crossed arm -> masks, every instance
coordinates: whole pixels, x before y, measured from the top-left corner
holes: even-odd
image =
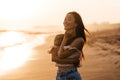
[[[79,61],[79,56],[82,54],[78,51],[81,50],[84,44],[84,40],[82,38],[78,38],[73,41],[69,46],[69,48],[65,49],[64,50],[59,56],[58,54],[59,48],[61,43],[63,39],[63,36],[65,35],[58,35],[55,37],[54,44],[55,47],[52,48],[50,52],[52,55],[52,61],[55,62],[63,64],[68,63],[72,64],[80,62]],[[77,55],[71,58],[68,58],[71,56],[73,55]]]
[[[53,48],[51,49],[52,55],[51,53],[52,57],[52,61],[55,62],[63,64],[69,63],[67,64],[73,64],[79,62],[79,58],[60,58],[57,53],[58,51],[58,49],[57,48]],[[76,51],[72,50],[74,51],[70,52],[71,53]],[[68,54],[70,53],[69,52],[66,53]],[[77,52],[77,54],[78,54],[78,53]]]

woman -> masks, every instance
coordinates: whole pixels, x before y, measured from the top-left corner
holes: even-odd
[[[49,53],[53,54],[52,55],[52,61],[56,63],[56,65],[58,68],[57,77],[56,75],[56,80],[82,80],[82,79],[79,72],[78,72],[77,68],[81,66],[80,61],[81,63],[82,58],[84,58],[84,56],[82,52],[83,47],[85,42],[86,42],[86,36],[84,30],[86,30],[87,31],[84,26],[84,25],[80,16],[77,12],[71,12],[67,13],[67,14],[64,20],[64,21],[63,25],[64,24],[65,33],[64,34],[60,34],[56,35],[54,42],[54,46],[53,47],[50,51]]]

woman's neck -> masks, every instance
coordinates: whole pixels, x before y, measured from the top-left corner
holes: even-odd
[[[70,29],[72,30],[67,30],[65,33],[66,38],[69,39],[70,39],[76,36],[76,29]]]

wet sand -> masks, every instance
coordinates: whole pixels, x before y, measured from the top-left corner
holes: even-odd
[[[92,37],[90,37],[87,43],[84,48],[85,60],[84,62],[83,60],[83,66],[79,68],[78,69],[82,76],[83,80],[120,80],[120,44],[120,27],[119,29],[103,31],[104,32],[96,32],[92,33]],[[19,68],[12,71],[6,75],[4,76],[0,76],[0,80],[55,80],[56,73],[57,69],[54,65],[56,65],[52,62],[51,61],[51,55],[47,52],[50,46],[52,46],[54,37],[54,35],[52,35],[45,41],[47,41],[44,45],[35,47],[34,49],[35,51],[32,59],[26,63],[26,64]]]

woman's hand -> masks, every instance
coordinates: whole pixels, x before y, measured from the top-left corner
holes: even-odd
[[[75,36],[75,32],[73,31],[76,31],[72,29],[70,30],[66,30],[64,34],[64,36],[62,42],[60,46],[60,48],[58,52],[58,56],[59,56],[63,53],[64,49],[63,48],[68,40],[73,37]]]
[[[68,39],[67,40],[75,36],[76,34],[74,29],[69,29],[71,30],[66,30],[64,36],[64,38]]]

